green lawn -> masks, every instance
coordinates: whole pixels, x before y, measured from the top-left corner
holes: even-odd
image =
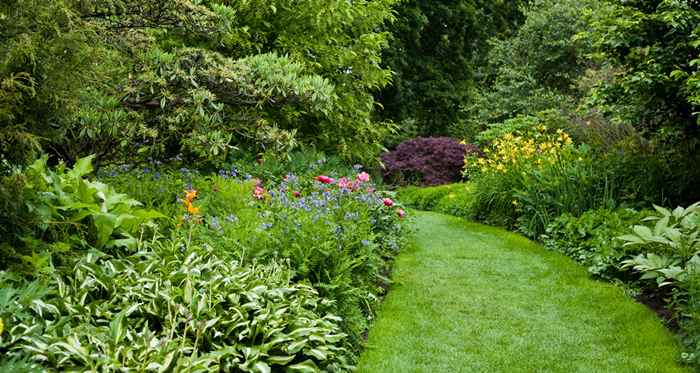
[[[395,282],[370,333],[365,352],[359,364],[359,372],[678,372],[686,371],[675,362],[680,353],[677,341],[650,310],[626,297],[621,289],[590,279],[584,269],[562,255],[546,251],[538,245],[515,234],[435,213],[415,212],[415,247],[399,256],[393,278]]]

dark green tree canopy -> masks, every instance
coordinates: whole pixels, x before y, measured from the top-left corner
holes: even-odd
[[[401,3],[397,8],[397,20],[391,26],[391,47],[384,52],[385,64],[394,72],[392,85],[383,90],[378,97],[384,107],[383,116],[400,123],[415,121],[416,134],[445,133],[449,125],[462,119],[459,107],[469,101],[472,89],[482,76],[481,66],[485,59],[489,46],[487,42],[490,37],[509,33],[520,18],[519,1],[484,1],[476,0],[442,1],[409,0]]]

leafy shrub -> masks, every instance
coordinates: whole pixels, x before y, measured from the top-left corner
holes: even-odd
[[[647,217],[643,221],[650,222],[655,222],[653,228],[643,225],[635,225],[631,233],[619,237],[629,246],[643,246],[644,253],[624,262],[626,267],[632,267],[636,270],[643,273],[642,279],[654,280],[660,286],[675,284],[683,289],[689,274],[700,269],[700,202],[686,208],[678,207],[672,211],[655,205],[658,214]]]
[[[633,258],[623,261],[623,268],[631,268],[642,274],[641,280],[661,290],[670,288],[671,297],[667,300],[676,320],[681,327],[685,343],[689,351],[683,355],[685,360],[696,365],[700,363],[700,201],[686,208],[678,207],[673,210],[655,206],[657,213],[644,219],[648,224],[636,225],[626,234],[619,237],[628,247],[633,247],[641,253]]]
[[[464,161],[464,156],[478,154],[478,148],[471,144],[463,144],[454,139],[444,137],[430,138],[419,138],[402,142],[394,151],[383,154],[381,158],[385,166],[384,175],[385,181],[397,185],[413,184],[436,185],[458,181],[461,179],[460,174]]]
[[[140,203],[124,194],[117,193],[113,188],[101,182],[88,180],[84,177],[91,172],[93,157],[81,158],[71,170],[60,165],[55,171],[48,169],[46,156],[30,165],[25,171],[5,178],[4,187],[15,193],[18,202],[7,203],[9,209],[0,212],[0,219],[2,223],[0,244],[3,254],[0,260],[0,268],[14,267],[14,269],[36,274],[47,271],[52,259],[57,260],[74,250],[94,248],[101,250],[117,248],[135,249],[137,242],[136,235],[144,223],[164,216],[156,212],[140,208]]]
[[[616,238],[626,232],[629,226],[640,222],[642,215],[638,212],[628,209],[611,210],[607,209],[588,210],[579,217],[568,214],[564,214],[558,217],[547,226],[546,231],[540,238],[547,249],[560,252],[572,258],[585,266],[592,275],[610,280],[623,277],[619,267],[620,262],[634,252],[632,248],[626,247]]]

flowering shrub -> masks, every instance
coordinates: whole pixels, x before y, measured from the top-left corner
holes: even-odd
[[[461,143],[454,139],[443,137],[436,138],[418,138],[402,142],[394,151],[383,154],[381,158],[385,166],[384,175],[385,181],[395,185],[417,184],[426,185],[436,185],[459,181],[461,177],[461,172],[465,155],[479,154],[478,148],[474,145]]]

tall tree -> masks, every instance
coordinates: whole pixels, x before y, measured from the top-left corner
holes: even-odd
[[[418,0],[409,0],[401,3],[397,8],[397,19],[391,26],[391,47],[384,52],[385,65],[393,71],[393,84],[382,91],[378,96],[384,108],[382,115],[403,125],[405,131],[411,131],[410,123],[414,123],[413,131],[417,134],[429,134],[446,133],[449,125],[462,120],[459,108],[470,100],[471,90],[482,77],[480,69],[489,50],[488,39],[495,36],[509,34],[520,19],[519,1],[445,0],[436,1]]]

